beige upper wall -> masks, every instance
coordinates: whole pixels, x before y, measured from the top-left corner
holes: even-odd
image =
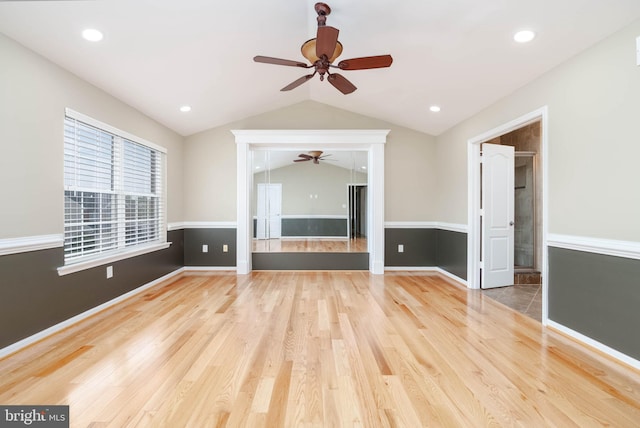
[[[548,136],[549,218],[549,233],[632,241],[640,241],[640,194],[638,190],[640,149],[638,122],[640,115],[640,67],[636,66],[635,40],[640,34],[640,20],[547,73],[535,81],[437,138],[437,173],[440,190],[437,197],[438,221],[467,224],[467,140],[546,105],[549,116]]]
[[[301,103],[206,131],[187,137],[185,141],[185,177],[184,207],[186,221],[236,221],[236,147],[232,129],[391,129],[385,147],[385,221],[435,221],[435,208],[433,202],[436,190],[436,162],[434,138],[429,135],[311,101]]]
[[[328,161],[322,161],[318,164],[308,162],[292,163],[291,165],[274,169],[269,172],[265,171],[254,174],[254,188],[252,214],[257,216],[257,183],[278,183],[282,185],[282,215],[331,215],[348,216],[348,184],[367,184],[367,175],[344,168],[331,165]]]
[[[65,108],[69,108],[164,147],[168,149],[168,222],[182,221],[182,137],[155,122],[134,109],[4,36],[0,33],[0,95],[0,200],[2,204],[0,211],[0,238],[10,238],[63,233],[63,124]]]

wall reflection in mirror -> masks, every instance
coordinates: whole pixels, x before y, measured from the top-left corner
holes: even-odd
[[[253,252],[367,252],[367,183],[368,153],[364,151],[319,150],[312,151],[254,150],[252,154],[253,183],[252,202],[253,228]]]

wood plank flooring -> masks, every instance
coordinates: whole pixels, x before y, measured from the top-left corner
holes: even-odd
[[[253,240],[253,251],[256,252],[358,252],[360,253],[368,251],[366,238],[340,239],[333,239],[325,238],[321,239],[311,238],[302,239],[284,238],[279,239]]]
[[[256,272],[241,277],[231,273],[184,276],[173,282],[153,288],[68,329],[0,361],[0,404],[70,404],[71,427],[218,427],[305,427],[360,426],[364,427],[599,426],[632,427],[640,422],[640,374],[541,326],[533,320],[483,296],[481,292],[462,288],[436,274],[399,272],[376,276],[363,272]]]

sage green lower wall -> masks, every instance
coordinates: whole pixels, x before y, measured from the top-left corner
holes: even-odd
[[[467,233],[432,228],[386,228],[385,233],[385,267],[438,267],[454,275],[463,280],[467,279]],[[398,245],[403,245],[403,252],[398,251]]]
[[[257,252],[252,254],[252,270],[369,270],[369,253],[341,253],[319,252],[314,253],[306,252]]]
[[[348,219],[332,218],[281,218],[281,235],[283,238],[290,237],[333,237],[343,238],[348,236]],[[257,226],[257,219],[253,218],[253,237],[256,238]]]
[[[432,228],[385,228],[385,267],[439,267],[463,280],[467,279],[467,233]],[[184,230],[185,250],[184,261],[185,266],[236,267],[236,228],[219,229],[203,228],[193,228]],[[279,257],[260,256],[254,259],[258,270],[275,269],[294,269],[297,261],[302,263],[300,269],[326,269],[330,267],[333,259],[321,260],[317,258],[317,265],[313,265],[313,259],[289,257],[287,262],[282,261]],[[345,257],[335,265],[340,269],[368,269],[368,262],[358,257]],[[228,252],[223,254],[222,249],[223,244],[228,245]],[[398,252],[398,244],[404,245],[404,252]],[[208,246],[208,252],[204,253],[202,249],[203,244]]]
[[[464,280],[467,280],[467,233],[438,229],[437,232],[437,249],[436,266]]]
[[[637,330],[640,325],[640,260],[630,259],[586,252],[550,247],[549,251],[548,316],[550,320],[569,328],[635,359],[640,361],[640,335]]]
[[[190,228],[184,230],[184,265],[188,267],[235,267],[237,263],[236,237],[237,233],[235,228]],[[207,252],[203,252],[203,245],[207,245]],[[223,251],[226,244],[227,252]]]
[[[0,256],[0,349],[10,345],[103,304],[174,271],[184,266],[183,231],[168,231],[168,241],[173,243],[169,248],[108,264],[113,267],[113,278],[107,280],[105,265],[62,276],[58,275],[57,268],[63,265],[64,257],[63,248],[57,248]]]

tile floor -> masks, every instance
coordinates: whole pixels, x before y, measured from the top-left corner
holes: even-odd
[[[541,321],[542,311],[542,293],[540,284],[521,284],[512,286],[483,290],[482,292],[489,297],[501,303],[538,321]]]

